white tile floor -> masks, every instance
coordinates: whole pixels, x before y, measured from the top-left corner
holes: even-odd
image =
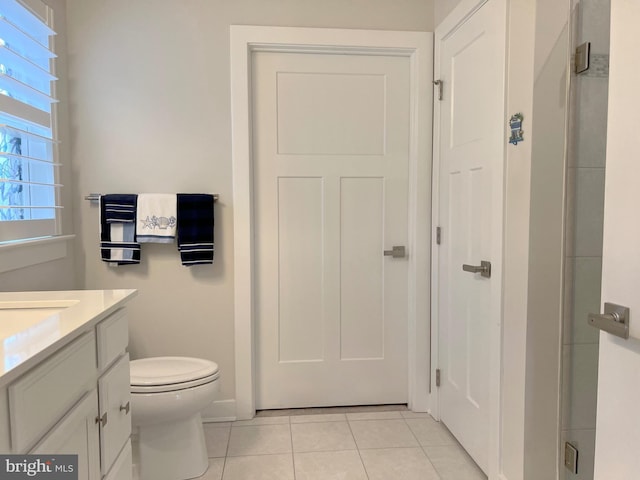
[[[349,413],[332,413],[285,416],[260,416],[248,421],[204,424],[209,456],[209,469],[200,480],[423,480],[487,480],[485,476],[442,424],[437,423],[427,414],[419,414],[407,411],[372,411]]]

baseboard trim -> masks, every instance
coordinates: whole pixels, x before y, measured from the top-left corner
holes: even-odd
[[[235,421],[237,417],[236,412],[236,399],[230,399],[226,400],[221,400],[215,401],[200,414],[204,423],[215,422]]]

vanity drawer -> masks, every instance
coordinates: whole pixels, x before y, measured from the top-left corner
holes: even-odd
[[[94,383],[96,379],[96,352],[94,332],[89,332],[62,349],[25,374],[8,387],[12,449],[14,453],[23,453],[48,431]]]
[[[98,324],[96,328],[97,332],[98,364],[98,369],[102,372],[111,364],[123,353],[125,352],[128,345],[128,323],[125,309],[120,309],[109,317]]]

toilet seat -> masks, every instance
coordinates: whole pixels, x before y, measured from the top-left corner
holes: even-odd
[[[155,357],[130,361],[131,393],[160,393],[196,387],[215,381],[219,375],[219,368],[217,363],[202,359],[186,357]]]

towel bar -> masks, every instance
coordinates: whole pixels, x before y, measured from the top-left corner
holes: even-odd
[[[97,202],[99,201],[102,194],[96,193],[92,193],[90,194],[85,196],[84,199],[93,202]],[[213,194],[214,201],[217,201],[219,196],[218,194]]]

